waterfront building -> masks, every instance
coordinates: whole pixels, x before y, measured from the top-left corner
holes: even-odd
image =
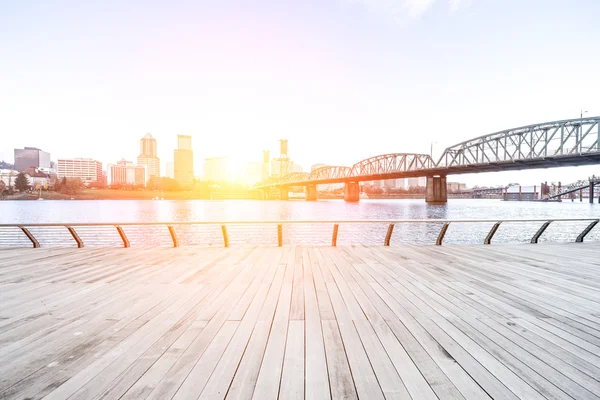
[[[263,163],[259,162],[248,162],[246,165],[245,171],[243,179],[244,183],[250,186],[252,186],[259,182],[263,179]]]
[[[396,180],[394,179],[388,179],[384,181],[383,182],[383,187],[386,189],[392,189],[396,188]]]
[[[166,162],[166,177],[171,178],[169,179],[174,179],[174,163],[172,162]]]
[[[262,173],[262,180],[265,181],[270,177],[270,153],[268,150],[264,150],[263,152]]]
[[[30,167],[22,171],[26,176],[28,178],[29,186],[34,189],[39,189],[40,187],[47,190],[50,185],[50,180],[51,176],[39,169],[34,167]]]
[[[535,185],[533,186],[528,186],[514,185],[506,188],[504,196],[505,200],[540,200],[542,197],[540,186]]]
[[[450,191],[455,191],[453,192],[459,191],[466,190],[466,185],[465,183],[453,182],[447,182],[447,190]]]
[[[0,182],[2,182],[5,188],[5,189],[9,189],[13,187],[14,187],[14,182],[16,178],[20,171],[8,169],[0,169]]]
[[[107,184],[114,187],[119,186],[145,186],[149,179],[149,176],[147,166],[143,165],[134,165],[134,163],[124,160],[117,161],[117,164],[107,164]]]
[[[102,166],[102,162],[89,158],[76,158],[72,159],[58,159],[58,178],[77,178],[87,185],[93,182],[101,182],[103,179]]]
[[[157,142],[155,138],[148,132],[140,141],[140,154],[137,159],[137,164],[141,166],[146,166],[148,171],[149,178],[156,178],[160,176],[160,160],[157,156]]]
[[[221,157],[204,158],[203,172],[204,180],[211,182],[226,182],[230,180],[228,173],[228,158],[225,156]]]
[[[50,153],[41,150],[41,149],[33,147],[25,147],[22,149],[14,149],[14,169],[21,172],[30,167],[41,168],[50,168]]]
[[[406,189],[406,178],[398,178],[400,179],[395,179],[395,182],[394,187],[397,189]]]
[[[294,163],[293,161],[288,158],[274,158],[271,162],[271,176],[281,177],[287,174],[294,172],[303,172],[303,168],[298,164]]]
[[[194,181],[194,172],[193,157],[192,142],[191,144],[192,137],[188,135],[178,135],[178,148],[174,150],[174,179],[183,187],[190,187]]]
[[[426,177],[419,177],[417,178],[408,178],[408,187],[426,187]]]
[[[297,163],[292,163],[291,172],[299,173],[304,171],[301,165]]]

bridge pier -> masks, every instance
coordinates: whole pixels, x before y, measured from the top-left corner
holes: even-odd
[[[317,199],[317,186],[313,184],[314,185],[307,185],[305,189],[305,197],[306,201],[316,201]]]
[[[280,200],[289,200],[289,188],[284,186],[280,188]]]
[[[447,193],[446,176],[427,176],[426,185],[426,203],[447,203]]]
[[[358,202],[360,199],[360,190],[359,183],[357,182],[346,182],[344,188],[344,201],[349,202]]]
[[[594,189],[595,183],[591,181],[590,180],[589,189],[589,203],[593,203],[594,201]]]

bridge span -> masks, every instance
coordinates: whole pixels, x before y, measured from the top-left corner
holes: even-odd
[[[352,166],[325,166],[308,173],[292,173],[277,179],[258,183],[255,188],[265,192],[273,188],[281,188],[281,199],[287,199],[287,193],[290,187],[305,186],[307,200],[317,200],[317,184],[345,183],[345,201],[359,201],[359,182],[404,178],[427,177],[427,202],[447,202],[446,176],[460,174],[546,168],[587,165],[600,163],[600,117],[591,117],[540,123],[506,130],[478,137],[446,148],[436,163],[429,155],[413,153],[391,153],[368,158],[358,162]]]

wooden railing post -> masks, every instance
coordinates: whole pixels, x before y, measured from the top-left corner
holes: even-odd
[[[336,247],[337,243],[337,238],[338,234],[339,224],[335,223],[333,228],[332,243],[332,247]]]
[[[394,225],[393,223],[389,225],[388,228],[384,242],[384,246],[389,246],[390,244],[391,239],[394,227]]]
[[[488,245],[491,244],[491,241],[493,237],[498,229],[501,223],[502,222],[499,222],[495,223],[489,232],[484,241],[484,244]]]
[[[178,247],[179,245],[177,237],[174,229],[173,226],[169,225],[168,224],[168,229],[172,239],[173,243],[173,247]]]
[[[116,228],[119,234],[121,239],[123,242],[124,248],[128,248],[130,247],[130,243],[124,231],[121,226],[117,225],[115,225]]]
[[[22,226],[18,226],[32,243],[33,244],[33,248],[39,248],[41,247],[39,243],[32,233],[26,228]]]
[[[84,247],[84,243],[83,242],[78,235],[73,227],[67,226],[66,227],[76,242],[79,249]]]
[[[224,247],[229,247],[229,240],[228,233],[226,225],[221,225],[222,234],[223,234],[224,243]]]
[[[282,225],[278,223],[277,228],[278,242],[278,246],[281,247],[283,243],[283,238]]]
[[[441,246],[444,238],[449,226],[449,223],[444,223],[444,224],[441,229],[437,239],[436,241],[436,245]]]

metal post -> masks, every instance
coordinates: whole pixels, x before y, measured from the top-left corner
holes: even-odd
[[[173,226],[169,225],[168,224],[168,229],[172,239],[173,243],[173,247],[177,247],[179,246],[177,237],[174,229]]]
[[[75,229],[69,226],[66,226],[66,227],[74,239],[77,243],[78,248],[82,248],[84,247],[84,243],[83,242],[78,235],[75,230]]]
[[[22,226],[19,226],[19,227],[32,243],[33,244],[33,248],[39,248],[41,247],[39,243],[32,233],[26,228]]]
[[[336,247],[337,243],[337,238],[338,234],[339,224],[334,224],[333,230],[332,241],[332,247]]]
[[[536,244],[537,244],[539,239],[541,236],[551,223],[553,221],[547,221],[549,222],[545,222],[534,235],[531,240],[531,243]]]
[[[388,228],[384,242],[384,246],[389,246],[390,244],[391,239],[394,227],[394,224],[390,224]]]
[[[488,245],[491,244],[491,241],[493,237],[498,229],[501,223],[502,222],[498,222],[494,224],[484,241],[484,244]]]
[[[281,247],[283,243],[282,236],[282,225],[278,223],[277,228],[278,242],[278,246]]]
[[[437,239],[436,241],[436,245],[441,246],[445,235],[447,230],[449,226],[449,223],[444,223],[444,224],[441,229]]]
[[[600,220],[595,220],[585,228],[576,239],[576,242],[580,243],[583,242],[584,239],[587,234],[597,225]]]
[[[124,231],[121,226],[116,225],[116,228],[123,242],[124,246],[124,248],[128,248],[130,247],[130,243]]]
[[[229,241],[227,229],[226,225],[221,225],[222,232],[224,241],[224,247],[229,247]]]

